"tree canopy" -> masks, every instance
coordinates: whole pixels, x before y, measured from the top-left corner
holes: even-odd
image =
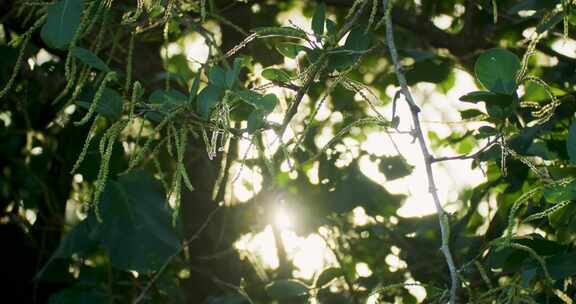
[[[576,12],[573,0],[320,0],[316,1],[244,0],[15,0],[0,2],[0,224],[3,299],[15,303],[281,303],[572,303],[576,295],[576,119],[575,79],[576,75]],[[311,272],[305,276],[293,249],[296,238],[314,244],[321,261],[305,255]],[[271,262],[257,253],[254,245],[259,236],[269,238],[263,245]],[[405,215],[402,208],[434,210],[418,216]]]

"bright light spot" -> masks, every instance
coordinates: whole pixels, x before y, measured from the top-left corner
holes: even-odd
[[[191,273],[189,269],[181,269],[178,274],[178,278],[183,279],[188,279],[190,277]]]
[[[552,43],[551,48],[557,52],[568,57],[572,58],[576,58],[576,41],[571,39],[558,39]]]
[[[9,127],[11,125],[12,121],[11,116],[11,112],[4,112],[0,113],[0,119],[3,123],[5,127]]]
[[[136,279],[139,277],[139,273],[136,271],[131,270],[128,272],[130,272],[132,276]]]
[[[368,224],[369,220],[369,218],[366,213],[363,207],[357,207],[353,209],[353,222],[355,226],[362,226]]]
[[[363,277],[368,277],[372,275],[372,271],[371,270],[367,264],[363,262],[362,262],[355,264],[355,269],[358,276]]]
[[[75,174],[73,177],[74,182],[78,183],[82,183],[83,181],[83,176],[80,174]]]
[[[517,12],[520,17],[529,17],[535,14],[536,12],[536,10],[521,10]]]
[[[59,60],[59,58],[51,54],[44,49],[40,49],[36,55],[36,59],[35,60],[37,65],[41,65],[47,62],[51,61],[58,62]]]
[[[445,30],[449,29],[452,24],[453,18],[452,16],[442,14],[440,15],[435,17],[434,16],[432,20],[435,26],[443,30]]]
[[[395,272],[399,270],[407,267],[407,264],[397,256],[392,254],[386,255],[385,262],[389,265],[389,269],[391,272]]]
[[[536,34],[536,28],[534,27],[528,27],[530,28],[526,28],[522,33],[522,36],[527,39],[531,37]]]
[[[317,161],[315,161],[312,166],[309,170],[307,170],[306,174],[311,184],[318,185],[319,183],[319,162]]]
[[[405,287],[409,292],[409,293],[415,297],[416,297],[418,303],[422,303],[426,297],[427,295],[426,290],[422,285],[416,285],[420,283],[416,281],[415,280],[411,278],[405,281],[405,283],[409,285],[405,286]]]
[[[74,105],[69,105],[69,106],[65,108],[64,112],[68,115],[72,115],[75,111],[76,110],[76,106]]]
[[[262,187],[263,178],[261,174],[259,173],[257,168],[251,168],[244,165],[243,167],[240,163],[236,163],[232,165],[231,171],[232,175],[230,176],[234,176],[233,188],[233,192],[237,200],[241,202],[245,202],[252,198],[256,194],[261,191]]]
[[[30,209],[26,209],[24,212],[24,216],[30,225],[34,225],[35,222],[37,218],[36,212],[34,210]]]
[[[39,146],[35,147],[30,150],[30,154],[35,156],[40,155],[42,154],[43,150],[43,148]]]
[[[263,231],[255,234],[250,233],[243,236],[235,243],[235,247],[239,250],[241,254],[253,255],[260,264],[266,268],[271,269],[276,269],[279,264],[276,249],[272,228],[269,224]]]
[[[335,265],[335,259],[333,255],[322,238],[316,234],[312,234],[306,237],[307,238],[297,237],[292,231],[282,231],[282,238],[288,251],[288,255],[293,258],[293,263],[296,267],[294,274],[297,277],[307,279],[311,279],[315,274],[320,272],[327,267]]]
[[[274,221],[278,228],[282,230],[290,228],[294,227],[291,215],[286,209],[286,208],[282,206],[278,206],[276,209],[274,216]]]

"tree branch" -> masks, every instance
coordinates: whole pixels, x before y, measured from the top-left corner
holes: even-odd
[[[459,283],[456,267],[449,248],[450,228],[448,217],[441,204],[438,194],[432,169],[433,157],[428,150],[420,122],[419,115],[420,109],[416,104],[411,94],[399,60],[394,40],[392,22],[392,18],[389,7],[390,4],[388,0],[383,0],[383,8],[385,9],[386,19],[385,23],[386,27],[386,36],[387,44],[401,90],[410,107],[415,133],[424,158],[429,188],[429,191],[432,196],[438,216],[440,227],[442,242],[440,249],[444,256],[450,272],[451,283],[450,294],[450,304],[456,304],[457,291]]]

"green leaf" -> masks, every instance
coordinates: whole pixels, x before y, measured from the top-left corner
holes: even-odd
[[[168,90],[157,90],[152,93],[149,98],[150,104],[155,107],[162,112],[167,113],[173,109],[178,106],[184,105],[188,103],[188,97],[179,91],[174,89]]]
[[[210,70],[208,74],[208,78],[210,83],[214,85],[222,88],[226,87],[226,75],[225,71],[221,67],[215,66],[210,69]]]
[[[243,58],[236,58],[234,61],[233,68],[232,70],[228,70],[227,69],[225,78],[226,86],[228,89],[232,89],[235,83],[238,78],[240,71],[244,62]]]
[[[197,101],[197,110],[200,115],[205,119],[209,119],[212,109],[221,99],[223,95],[223,89],[213,85],[208,85],[199,93]]]
[[[475,91],[462,96],[458,99],[461,101],[475,103],[481,102],[485,102],[488,104],[495,104],[506,105],[512,102],[512,98],[510,95],[498,94],[492,92],[484,91]]]
[[[144,273],[158,270],[169,257],[180,249],[180,241],[171,225],[171,213],[168,208],[162,185],[145,171],[136,171],[123,176],[117,181],[109,181],[102,196],[100,206],[102,221],[98,228],[99,232],[100,243],[107,251],[112,265],[120,269],[133,270]]]
[[[371,32],[366,32],[364,28],[360,27],[354,27],[349,34],[344,45],[344,49],[355,51],[364,51],[369,49],[374,36]]]
[[[256,92],[248,90],[244,90],[242,91],[236,92],[236,96],[238,97],[255,108],[261,110],[265,113],[269,113],[273,111],[275,107],[278,103],[278,98],[273,94],[268,94],[264,96]]]
[[[327,18],[326,20],[326,24],[327,34],[331,37],[336,38],[337,32],[337,26],[335,22],[330,19]]]
[[[461,111],[460,110],[460,115],[463,120],[468,119],[470,119],[478,117],[485,115],[484,113],[476,109],[469,109]]]
[[[104,72],[107,72],[111,71],[109,67],[98,57],[90,51],[90,50],[79,47],[75,47],[71,49],[72,54],[81,61],[85,64],[89,66]]]
[[[268,37],[278,37],[296,38],[305,40],[309,40],[308,39],[306,34],[307,33],[300,29],[289,27],[260,27],[253,30],[258,36],[263,38]]]
[[[569,200],[573,200],[576,199],[576,181],[572,181],[571,183],[567,184],[563,184],[550,186],[546,188],[543,192],[544,192],[544,196],[548,202],[553,204],[558,203]]]
[[[309,50],[309,48],[299,44],[287,42],[283,42],[276,44],[276,48],[278,52],[284,56],[292,59],[296,58],[299,52]]]
[[[42,29],[41,34],[42,39],[50,46],[59,49],[66,49],[73,38],[79,26],[84,4],[84,0],[62,0],[48,6],[47,20]]]
[[[316,40],[321,43],[322,37],[323,33],[324,35],[325,19],[325,5],[324,3],[320,3],[317,8],[312,19],[312,29],[316,36]]]
[[[109,88],[105,88],[102,94],[101,100],[99,102],[96,108],[96,112],[112,120],[117,120],[121,117],[122,111],[122,98],[120,94],[116,91]],[[89,102],[85,101],[77,101],[77,104],[81,107],[88,109],[92,101]]]
[[[566,146],[567,152],[570,158],[571,163],[576,166],[576,120],[574,120],[571,125],[569,129],[568,136],[566,142]]]
[[[303,296],[308,294],[308,286],[301,282],[296,280],[279,280],[273,282],[266,286],[266,291],[270,297],[280,300]]]
[[[200,83],[201,75],[201,70],[199,70],[197,74],[195,76],[192,84],[190,88],[189,95],[189,103],[191,103],[195,101],[197,96]]]
[[[318,276],[318,277],[316,281],[315,286],[319,288],[329,283],[333,280],[343,275],[344,273],[342,269],[340,268],[331,267],[326,269]]]
[[[252,112],[248,118],[247,124],[248,122],[247,129],[248,133],[252,134],[263,127],[265,122],[264,119],[264,114],[262,110],[257,109]]]
[[[475,74],[477,78],[485,88],[494,93],[512,95],[516,89],[515,76],[521,66],[520,60],[518,58],[515,54],[507,50],[499,48],[495,48],[487,51],[480,55],[475,64]]]
[[[407,162],[402,156],[398,155],[397,156],[387,157],[383,157],[379,165],[380,170],[383,172],[387,180],[392,180],[404,177],[411,174],[414,167]]]
[[[261,74],[263,78],[264,78],[271,81],[285,82],[290,82],[291,77],[288,73],[282,70],[273,68],[268,68],[264,70],[263,70]]]

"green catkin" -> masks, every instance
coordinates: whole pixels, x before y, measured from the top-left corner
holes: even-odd
[[[106,146],[105,151],[101,151],[101,161],[97,179],[95,182],[95,187],[93,199],[92,203],[95,209],[95,213],[98,220],[101,222],[102,220],[100,215],[99,204],[100,197],[103,192],[108,178],[110,161],[114,146],[117,138],[120,134],[127,124],[127,121],[119,121],[114,123],[103,136],[100,142],[100,146],[104,142]]]
[[[74,102],[79,95],[83,88],[85,83],[88,79],[90,74],[89,68],[86,68],[83,73],[82,72],[76,84],[76,86],[70,98],[66,103],[65,105],[68,105]],[[59,103],[59,99],[54,99],[53,104]]]
[[[371,12],[369,18],[368,24],[365,30],[365,33],[368,33],[374,23],[376,15],[378,10],[378,6],[379,0],[373,0],[372,3],[372,7]]]
[[[70,173],[70,174],[74,174],[79,168],[85,157],[87,153],[91,142],[94,137],[96,132],[99,115],[97,115],[93,122],[87,135],[81,152]]]
[[[173,149],[175,145],[177,148],[178,143],[177,142],[177,138],[175,138],[176,143],[175,141],[173,144],[172,139],[173,137],[177,137],[177,134],[174,127],[173,123],[170,123],[167,129],[166,139],[167,138],[166,150],[168,154],[171,158],[174,158]]]
[[[523,81],[529,81],[534,83],[542,87],[551,100],[551,102],[535,111],[531,112],[534,117],[540,118],[540,123],[547,122],[553,115],[556,109],[561,103],[556,97],[546,82],[541,79],[537,77],[531,76],[526,76]]]
[[[90,107],[86,115],[79,121],[74,123],[77,126],[87,123],[96,111],[97,106],[101,99],[103,94],[104,89],[106,88],[106,84],[114,78],[116,77],[116,73],[114,72],[108,72],[102,81],[98,89],[95,94],[93,99],[90,105]]]
[[[135,32],[131,33],[128,47],[128,51],[126,69],[126,80],[124,88],[126,92],[128,92],[132,81],[132,75],[133,55],[134,44],[135,36]]]
[[[21,39],[21,44],[19,52],[13,69],[10,77],[8,81],[4,87],[0,92],[0,99],[2,99],[11,89],[13,85],[17,75],[20,70],[24,56],[26,48],[30,40],[32,35],[39,27],[43,25],[46,18],[46,16],[42,16],[28,31],[26,31],[23,35]]]
[[[564,0],[562,1],[563,15],[563,38],[567,40],[569,33],[569,16],[571,5],[571,0]]]
[[[243,48],[249,43],[258,37],[258,33],[253,33],[248,36],[241,42],[235,46],[225,54],[225,58],[227,58],[233,55],[237,52]]]
[[[484,268],[478,261],[474,261],[474,265],[475,265],[481,277],[486,285],[491,289],[493,288],[492,282],[490,280]]]
[[[521,250],[529,253],[533,258],[537,260],[544,273],[546,280],[550,283],[553,281],[550,275],[544,259],[539,255],[530,247],[521,244],[515,243],[510,243],[509,246],[515,249]]]
[[[364,1],[367,1],[365,0],[355,0],[348,12],[345,18],[346,19],[348,19],[352,17],[352,16],[355,12],[360,4]]]
[[[182,109],[177,109],[166,115],[162,121],[153,129],[150,136],[142,148],[129,163],[129,168],[125,171],[130,171],[139,163],[144,159],[145,155],[149,150],[154,140],[154,138],[164,127],[167,124],[171,121],[173,117],[180,113]]]
[[[84,31],[89,23],[89,20],[98,19],[98,14],[91,16],[90,13],[97,1],[93,1],[88,7],[82,17],[79,24],[77,29],[72,39],[69,44],[68,49],[70,50],[77,46],[75,45],[80,39]],[[65,77],[69,82],[73,77],[73,73],[74,71],[72,65],[75,60],[74,56],[71,51],[68,51],[65,62],[64,66],[65,72]]]
[[[132,121],[134,117],[134,112],[136,104],[138,100],[142,95],[143,91],[141,84],[137,81],[135,81],[132,86],[132,92],[128,110],[129,116],[127,120]]]
[[[163,187],[167,194],[170,190],[169,185],[166,183],[164,171],[162,170],[161,165],[156,156],[153,156],[152,159],[154,165],[157,172],[158,178],[162,184]]]
[[[498,11],[497,0],[492,0],[492,9],[493,19],[493,23],[496,24],[498,20]]]
[[[189,191],[194,191],[194,188],[190,180],[185,167],[184,164],[184,155],[186,151],[187,143],[187,130],[185,127],[181,127],[179,131],[180,138],[179,141],[179,150],[177,151],[178,155],[178,165],[180,172],[180,174],[184,182],[184,184]]]
[[[541,212],[536,213],[529,216],[524,219],[523,222],[528,222],[543,218],[552,214],[553,214],[558,211],[569,205],[572,202],[569,200],[565,201],[563,201],[559,203],[558,203],[551,207]]]
[[[506,239],[508,244],[511,241],[513,234],[512,230],[514,226],[515,215],[522,205],[523,205],[531,198],[539,192],[542,188],[542,186],[539,186],[528,191],[523,194],[515,201],[510,210],[508,218],[508,224],[506,229],[507,233]]]
[[[203,23],[206,19],[206,0],[200,0],[200,8],[201,20]]]

